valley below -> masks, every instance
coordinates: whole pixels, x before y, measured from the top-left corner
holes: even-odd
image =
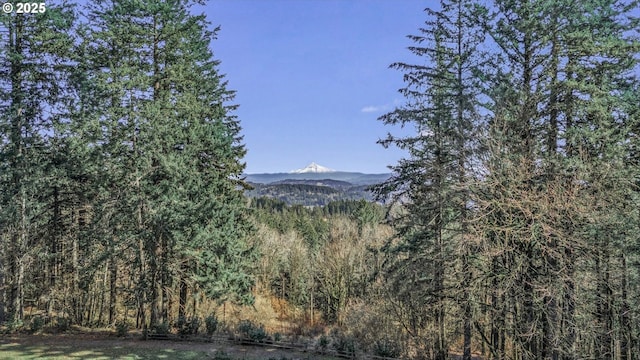
[[[324,206],[333,201],[350,200],[360,200],[375,201],[371,187],[390,178],[391,174],[367,174],[356,172],[330,171],[303,171],[307,169],[316,169],[317,165],[313,163],[306,168],[287,173],[246,174],[245,179],[253,187],[244,193],[250,198],[267,197],[277,199],[291,205],[314,206]]]

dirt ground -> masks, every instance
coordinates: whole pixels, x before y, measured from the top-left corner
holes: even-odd
[[[288,359],[331,359],[325,356],[291,350],[276,349],[254,346],[241,346],[226,342],[203,342],[160,340],[143,340],[138,337],[132,338],[119,338],[102,334],[68,334],[46,335],[31,335],[13,334],[0,337],[0,344],[8,344],[15,343],[25,346],[40,346],[69,347],[77,349],[102,349],[116,347],[154,349],[166,349],[192,351],[200,351],[209,354],[212,359],[219,350],[235,358],[242,359],[261,359],[286,357]]]

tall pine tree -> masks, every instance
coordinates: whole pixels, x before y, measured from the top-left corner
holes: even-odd
[[[380,142],[385,146],[394,145],[409,152],[409,157],[393,167],[394,177],[377,188],[378,195],[383,197],[391,194],[406,202],[406,212],[398,218],[395,225],[401,237],[400,241],[389,248],[390,261],[389,278],[395,303],[406,309],[405,327],[434,359],[447,359],[452,330],[463,333],[463,352],[468,360],[471,355],[471,308],[468,288],[459,289],[453,285],[461,280],[468,287],[470,280],[468,255],[465,243],[468,197],[464,188],[471,175],[472,147],[471,135],[477,118],[476,91],[473,75],[476,64],[475,47],[482,40],[474,28],[471,1],[441,1],[439,10],[427,9],[429,17],[419,34],[408,37],[417,44],[409,49],[424,61],[425,65],[397,63],[391,66],[404,72],[407,86],[400,90],[408,104],[380,118],[386,125],[414,125],[417,135],[400,138],[390,135]],[[450,328],[454,318],[448,315],[452,306],[460,306],[464,315],[462,330]],[[452,303],[451,298],[463,299],[458,304]],[[458,266],[462,273],[453,271]]]
[[[20,325],[24,316],[25,299],[43,295],[39,291],[47,287],[26,287],[30,284],[43,284],[52,279],[62,258],[58,252],[61,240],[61,213],[54,208],[60,204],[54,190],[64,175],[55,171],[60,165],[56,153],[54,134],[56,127],[68,112],[69,96],[67,89],[73,60],[71,54],[73,40],[69,33],[73,26],[73,15],[68,4],[55,5],[50,4],[44,13],[32,14],[3,13],[0,17],[0,24],[2,35],[0,42],[0,86],[3,90],[0,99],[0,180],[3,191],[0,200],[0,224],[2,255],[0,262],[0,287],[4,290],[0,297],[0,322],[7,321]],[[38,266],[43,262],[48,262],[47,272],[50,278],[45,280]]]
[[[625,33],[634,27],[625,17],[633,6],[619,2],[496,1],[492,17],[483,24],[499,50],[492,55],[502,65],[493,72],[486,93],[493,103],[490,107],[489,160],[485,163],[488,173],[484,187],[476,200],[483,212],[477,215],[483,224],[486,256],[485,276],[492,278],[492,288],[502,290],[491,298],[492,331],[489,344],[498,356],[503,356],[506,348],[511,347],[513,357],[532,358],[574,358],[575,354],[600,358],[611,356],[613,327],[612,315],[614,298],[610,292],[611,242],[622,236],[612,230],[614,219],[622,213],[611,211],[612,219],[602,213],[604,203],[623,205],[618,191],[628,191],[631,177],[623,171],[622,158],[629,137],[625,126],[628,106],[620,95],[634,82],[629,76],[638,46]],[[585,264],[593,264],[601,286],[593,292],[577,293],[579,277],[591,271]],[[578,314],[597,313],[602,330],[599,336],[587,323],[579,325]],[[578,337],[609,345],[597,345],[594,351],[577,343]],[[607,176],[600,172],[606,168]]]
[[[87,39],[93,49],[98,87],[94,91],[104,94],[100,118],[104,161],[115,174],[105,185],[105,199],[121,199],[126,216],[114,218],[123,233],[110,235],[124,242],[121,246],[137,249],[136,266],[129,272],[136,275],[139,325],[155,325],[172,319],[173,289],[179,288],[178,308],[180,316],[185,316],[189,296],[196,302],[199,293],[218,300],[251,301],[252,278],[248,274],[253,252],[245,240],[250,232],[241,176],[244,165],[240,162],[246,150],[242,147],[238,120],[231,113],[235,107],[228,105],[234,93],[226,89],[226,82],[217,69],[218,62],[213,59],[209,46],[215,35],[203,17],[190,14],[191,1],[102,1],[91,7],[93,22]]]

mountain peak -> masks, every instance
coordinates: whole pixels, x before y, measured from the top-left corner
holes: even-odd
[[[290,173],[322,173],[335,172],[335,170],[325,167],[315,163],[316,162],[313,162],[304,168],[290,171]]]

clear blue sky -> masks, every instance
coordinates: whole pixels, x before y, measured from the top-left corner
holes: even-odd
[[[221,30],[212,45],[215,57],[221,61],[220,71],[227,76],[230,89],[237,91],[236,102],[240,107],[236,113],[240,120],[248,153],[245,158],[247,173],[284,172],[303,167],[312,161],[337,170],[377,173],[388,172],[387,166],[395,163],[405,154],[397,148],[385,149],[375,142],[389,131],[401,133],[379,122],[377,118],[404,100],[396,90],[403,86],[401,73],[387,67],[395,61],[418,61],[406,48],[412,43],[405,35],[415,34],[426,18],[423,10],[430,2],[415,0],[210,0],[205,7],[194,9],[196,13],[203,9],[212,25],[221,25]]]

